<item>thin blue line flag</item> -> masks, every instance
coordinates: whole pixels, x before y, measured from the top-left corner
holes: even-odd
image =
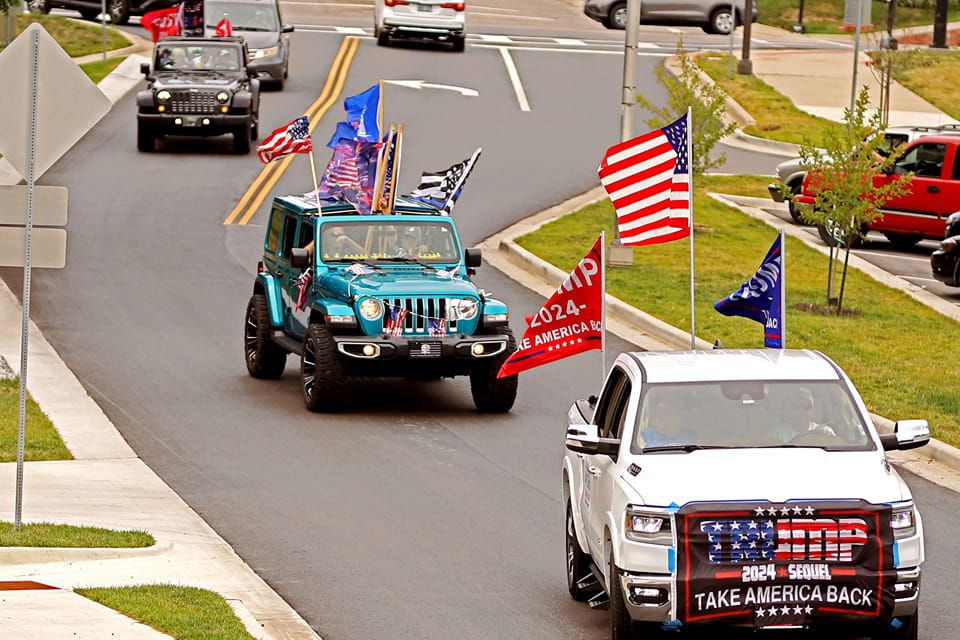
[[[764,324],[764,346],[770,348],[783,348],[784,309],[782,233],[777,237],[756,273],[736,291],[715,304],[714,308],[720,313],[727,316],[742,316]]]

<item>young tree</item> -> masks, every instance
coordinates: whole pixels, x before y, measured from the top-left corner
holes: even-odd
[[[805,220],[817,225],[821,236],[830,247],[827,296],[829,304],[833,304],[832,287],[841,248],[845,251],[840,292],[836,302],[838,315],[842,309],[843,295],[851,247],[862,240],[868,224],[882,216],[878,208],[886,202],[909,192],[910,174],[881,177],[892,172],[901,150],[897,149],[887,152],[884,148],[885,141],[882,133],[881,114],[877,111],[868,117],[869,93],[865,85],[858,94],[853,111],[844,109],[844,121],[848,127],[833,130],[825,136],[822,149],[807,144],[801,145],[801,166],[808,173],[809,185],[817,197],[811,211],[808,207],[803,214]]]
[[[678,43],[677,54],[680,70],[679,75],[675,75],[662,64],[656,68],[656,78],[667,92],[667,105],[663,107],[656,106],[643,95],[637,95],[637,104],[653,113],[645,122],[652,129],[661,128],[685,115],[689,106],[692,110],[692,164],[694,177],[700,175],[709,170],[723,165],[727,158],[723,155],[711,159],[711,151],[720,140],[733,132],[736,127],[734,123],[724,123],[723,117],[726,111],[726,94],[719,86],[703,79],[695,62],[686,52],[681,39]]]

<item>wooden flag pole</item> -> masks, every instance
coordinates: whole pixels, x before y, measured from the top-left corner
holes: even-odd
[[[312,148],[309,154],[311,167],[312,179],[313,177],[314,190],[318,203],[318,211],[319,209],[319,191],[317,173],[314,155]]]
[[[689,227],[690,249],[690,284],[691,328],[691,349],[696,350],[695,294],[694,285],[694,214],[693,172],[692,141],[692,108],[688,107],[686,122],[687,143],[686,147],[689,181]]]
[[[605,230],[601,230],[600,254],[601,284],[601,381],[600,388],[602,389],[605,380],[606,372],[606,255]]]

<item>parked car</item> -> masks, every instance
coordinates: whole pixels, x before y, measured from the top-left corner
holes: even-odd
[[[949,216],[946,223],[945,238],[941,243],[939,249],[933,252],[931,256],[931,265],[934,278],[950,286],[960,287],[960,211]]]
[[[210,38],[176,36],[161,39],[155,47],[153,63],[141,63],[141,70],[149,86],[137,94],[137,145],[140,152],[154,151],[156,139],[169,135],[206,137],[232,133],[234,153],[249,153],[251,141],[258,138],[260,92],[259,81],[249,73],[246,64],[248,56],[245,40],[239,36]]]
[[[730,0],[643,0],[640,4],[640,24],[653,25],[683,26],[687,25],[700,26],[706,33],[727,34],[735,27]],[[625,0],[585,0],[584,13],[589,17],[600,22],[609,29],[625,29],[627,22],[627,4]],[[736,7],[736,24],[743,24],[745,0],[734,0]],[[751,21],[755,23],[758,19],[758,3],[754,1]]]
[[[250,59],[247,68],[259,77],[262,83],[268,82],[275,88],[282,89],[285,80],[288,76],[290,47],[289,34],[294,31],[293,25],[283,23],[280,8],[277,0],[206,0],[204,6],[205,26],[207,35],[214,36],[218,22],[225,18],[229,21],[234,35],[243,37],[248,46]]]
[[[922,239],[943,240],[946,218],[960,207],[960,135],[935,135],[921,137],[908,145],[889,172],[874,175],[874,185],[881,185],[900,179],[902,175],[913,174],[907,194],[884,203],[880,207],[881,216],[860,231],[873,230],[883,233],[894,245],[903,248],[912,246]],[[800,205],[815,205],[815,182],[808,174],[803,181],[802,193],[794,198]],[[827,245],[844,241],[821,224],[817,226],[820,236]],[[850,241],[855,244],[859,239],[854,238]]]
[[[786,195],[781,191],[780,182],[785,183],[790,189],[790,196],[801,194],[803,180],[806,174],[802,167],[801,158],[797,157],[782,162],[776,168],[776,174],[779,182],[768,185],[768,190],[773,200],[777,202],[787,201],[790,215],[797,224],[804,224],[793,198]],[[934,127],[928,126],[907,126],[889,127],[884,132],[885,141],[880,150],[891,150],[903,144],[908,144],[919,138],[924,136],[955,133],[960,134],[960,125],[948,124]]]
[[[626,353],[617,358],[597,399],[579,400],[570,407],[562,472],[562,497],[565,513],[567,587],[572,598],[609,609],[614,640],[659,637],[661,630],[711,632],[709,637],[727,638],[730,626],[759,631],[781,629],[808,630],[833,638],[845,630],[853,637],[916,640],[924,546],[922,521],[907,484],[885,458],[884,451],[920,447],[930,438],[927,420],[901,420],[890,434],[879,434],[856,388],[837,364],[821,353],[804,350],[720,350]]]
[[[142,15],[151,11],[170,7],[178,4],[181,0],[107,0],[106,6],[108,15],[112,24],[119,25],[127,24],[131,15]],[[31,13],[49,13],[52,8],[65,8],[78,10],[82,17],[86,19],[93,19],[100,15],[102,6],[100,0],[28,0],[27,6]]]
[[[401,38],[450,42],[454,51],[461,52],[465,50],[466,30],[466,3],[446,0],[374,0],[374,32],[379,46],[388,46],[392,38]]]

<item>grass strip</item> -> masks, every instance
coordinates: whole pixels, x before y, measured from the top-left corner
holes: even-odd
[[[960,337],[960,325],[896,290],[890,289],[851,267],[848,275],[844,304],[846,313],[840,317],[822,310],[826,297],[827,257],[788,236],[786,240],[785,267],[787,289],[786,338],[788,347],[820,350],[835,360],[850,374],[870,410],[893,419],[926,418],[935,437],[960,447],[960,400],[953,379],[932,363],[943,362],[944,345],[956,344]],[[762,348],[762,326],[748,319],[723,317],[713,309],[713,303],[730,294],[755,271],[776,236],[774,228],[706,197],[706,190],[716,191],[715,178],[707,176],[695,183],[695,255],[697,335],[709,341],[720,339],[727,348]],[[635,263],[632,267],[608,269],[607,290],[628,303],[675,326],[689,331],[689,244],[686,240],[634,249]],[[571,270],[603,228],[612,238],[615,218],[610,202],[604,200],[561,218],[517,240],[520,245],[565,271]]]
[[[957,99],[958,95],[957,86],[952,82],[944,80],[960,76],[960,53],[954,50],[944,51],[935,50],[931,51],[918,49],[908,50],[894,51],[893,76],[896,81],[931,104],[955,119],[960,120],[960,104]]]
[[[254,640],[221,595],[204,589],[166,585],[144,585],[131,587],[74,589],[77,593],[117,611],[178,640]]]
[[[749,135],[795,144],[809,143],[819,146],[830,130],[839,130],[843,124],[809,114],[797,108],[791,101],[755,75],[738,75],[728,76],[728,54],[711,53],[695,57],[697,64],[704,71],[753,117],[756,123],[742,129]]]
[[[80,65],[81,68],[96,85],[125,60],[125,56],[110,58],[106,60],[94,61]]]
[[[71,57],[75,57],[102,52],[102,42],[101,25],[93,23],[88,23],[63,17],[38,14],[26,14],[18,13],[16,17],[17,31],[18,35],[30,25],[35,22],[41,24],[46,31],[62,46]],[[112,50],[130,46],[130,41],[126,38],[116,29],[112,27],[107,27],[107,49]],[[0,41],[0,51],[3,50],[5,42]]]
[[[806,33],[849,33],[850,29],[844,29],[845,0],[805,0],[804,5],[803,25]],[[800,3],[796,0],[759,0],[759,22],[790,31],[798,21]],[[927,8],[907,7],[902,3],[897,6],[895,28],[933,24],[933,10],[932,2]],[[871,20],[875,31],[886,30],[888,3],[884,0],[873,0],[872,5]]]
[[[156,542],[152,535],[143,531],[126,530],[122,531],[91,527],[44,523],[22,524],[19,532],[15,531],[12,522],[0,522],[0,547],[48,547],[89,548],[140,548],[153,546]]]
[[[66,460],[73,459],[50,420],[28,395],[25,422],[25,461]],[[0,462],[10,462],[16,460],[19,415],[19,383],[17,379],[0,379]]]

